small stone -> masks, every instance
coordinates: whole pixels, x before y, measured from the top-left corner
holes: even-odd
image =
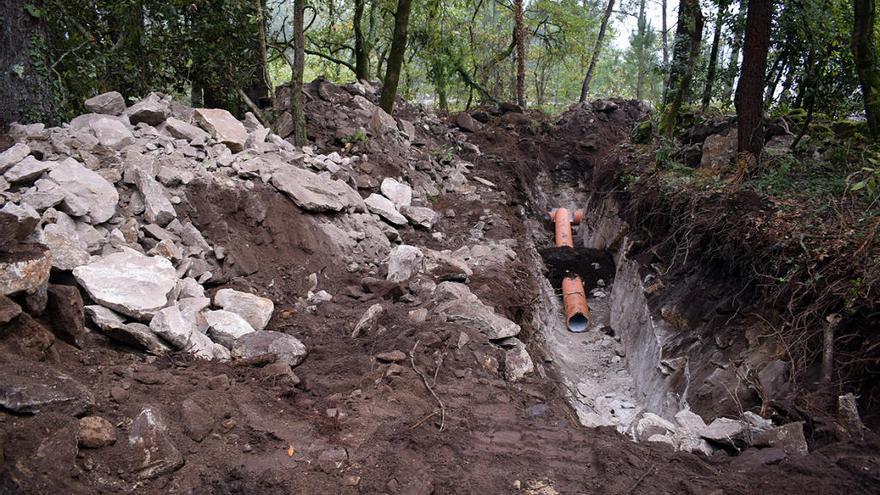
[[[357,338],[362,332],[372,332],[378,324],[379,319],[384,310],[383,306],[378,303],[373,305],[364,313],[355,326],[351,336],[353,338]]]
[[[247,334],[235,340],[231,348],[233,357],[237,359],[247,359],[266,354],[275,354],[277,363],[283,363],[291,367],[297,366],[304,360],[308,353],[304,345],[293,336],[278,332],[264,330]]]
[[[223,309],[241,316],[255,330],[263,330],[268,324],[274,311],[274,303],[269,299],[257,296],[256,295],[231,289],[221,289],[214,295],[214,304]]]
[[[217,310],[215,311],[208,311],[204,314],[208,325],[208,335],[214,341],[228,348],[232,348],[236,340],[248,334],[255,332],[255,330],[247,321],[237,314],[226,310]]]
[[[394,225],[403,226],[407,225],[408,221],[403,215],[398,212],[392,201],[385,197],[374,193],[364,200],[364,202],[369,211],[381,217]]]
[[[405,245],[396,246],[389,255],[387,280],[394,282],[404,282],[420,271],[424,255],[420,249],[414,246]]]
[[[412,201],[412,188],[406,184],[389,177],[384,179],[380,186],[380,190],[383,195],[390,200],[397,209],[406,206],[410,206]]]
[[[419,323],[426,321],[428,314],[428,310],[425,308],[418,308],[420,309],[413,310],[409,312],[409,316],[410,320],[414,322]]]
[[[394,363],[403,361],[406,359],[407,355],[403,352],[399,350],[395,350],[393,351],[381,353],[376,355],[376,359],[382,362],[389,362]]]
[[[79,419],[79,446],[94,449],[104,447],[116,443],[116,430],[113,424],[101,417],[97,416],[89,416]]]

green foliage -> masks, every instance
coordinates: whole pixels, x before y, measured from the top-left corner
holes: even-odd
[[[653,133],[653,122],[649,120],[646,120],[635,125],[631,134],[631,139],[633,143],[640,144],[648,144],[651,140]]]
[[[341,141],[345,144],[354,144],[352,145],[361,144],[366,144],[370,141],[365,131],[363,128],[358,128],[354,133],[348,136],[343,137]]]

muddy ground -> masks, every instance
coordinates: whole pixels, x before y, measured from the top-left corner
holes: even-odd
[[[0,441],[3,470],[0,476],[1,493],[437,493],[596,493],[627,494],[876,493],[880,488],[880,445],[872,435],[861,443],[837,443],[769,465],[757,449],[738,456],[677,453],[664,444],[636,443],[609,428],[589,429],[580,427],[541,348],[528,345],[539,371],[516,384],[505,381],[499,368],[500,351],[493,353],[480,332],[433,316],[417,324],[407,314],[418,306],[405,297],[408,287],[365,288],[362,280],[322,255],[320,233],[302,229],[299,210],[282,196],[259,188],[249,197],[229,197],[206,186],[193,188],[189,215],[210,241],[228,245],[236,261],[222,284],[252,290],[275,300],[276,311],[268,329],[294,334],[310,349],[308,359],[294,370],[297,378],[278,373],[270,366],[235,365],[195,360],[181,354],[155,358],[121,348],[92,332],[82,351],[58,341],[48,351],[37,342],[5,336],[4,364],[11,362],[10,353],[43,354],[53,366],[87,386],[97,402],[91,413],[107,418],[123,431],[146,405],[158,411],[186,462],[179,470],[140,482],[127,469],[126,438],[122,433],[114,445],[97,450],[76,449],[77,418],[49,410],[35,415],[0,414]],[[509,118],[482,127],[472,138],[484,154],[464,153],[480,176],[497,184],[500,191],[486,190],[481,201],[469,201],[454,193],[442,194],[432,206],[439,212],[454,210],[454,217],[442,216],[438,227],[446,234],[442,241],[412,229],[401,232],[405,243],[457,249],[489,209],[494,220],[483,233],[483,241],[525,238],[524,220],[542,214],[531,209],[530,186],[537,170],[559,168],[559,180],[575,179],[627,137],[630,119],[614,123],[541,125]],[[468,283],[475,294],[523,327],[522,341],[530,342],[532,305],[539,292],[519,245],[517,261],[474,275]],[[318,287],[336,296],[313,313],[299,309],[295,301],[307,291],[309,273],[319,273]],[[378,301],[389,302],[378,329],[352,340],[351,328],[369,306]],[[194,420],[180,409],[184,398],[190,398],[206,412]],[[377,353],[400,350],[408,356],[397,364],[377,361]],[[253,221],[253,198],[266,207],[266,221]],[[197,442],[192,431],[210,432]]]

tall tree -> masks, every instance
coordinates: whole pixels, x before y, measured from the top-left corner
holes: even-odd
[[[688,93],[699,53],[704,19],[699,4],[699,0],[680,0],[672,62],[668,79],[665,107],[658,126],[658,132],[667,138],[672,137],[681,107]]]
[[[876,49],[874,44],[875,0],[853,0],[854,10],[854,21],[852,33],[852,50],[861,87],[864,107],[866,114],[869,130],[874,141],[880,138],[880,72],[877,65]]]
[[[763,121],[763,94],[768,52],[771,32],[772,10],[772,0],[749,0],[746,20],[743,50],[743,61],[735,99],[738,127],[738,162],[741,175],[748,168],[757,162],[764,144]]]
[[[579,102],[584,103],[588,96],[590,85],[600,54],[602,45],[607,27],[612,13],[615,0],[608,0],[606,8],[594,46],[587,72],[583,80]]]
[[[369,50],[363,29],[363,17],[365,0],[355,0],[355,4],[353,22],[353,26],[355,41],[355,75],[358,80],[369,80]]]
[[[0,15],[3,19],[3,27],[0,31],[0,46],[4,47],[0,52],[0,131],[14,121],[26,122],[50,121],[54,110],[53,99],[48,77],[48,62],[45,51],[46,47],[45,25],[41,15],[40,3],[32,0],[6,0],[0,8]]]
[[[515,24],[514,34],[516,49],[516,69],[515,92],[515,98],[518,105],[525,107],[524,87],[525,83],[526,47],[523,5],[523,0],[515,0],[514,4],[515,10],[514,14]]]
[[[669,61],[668,44],[667,8],[667,0],[661,0],[661,28],[662,50],[662,61],[664,70],[666,70]],[[662,99],[665,101],[667,92],[667,84],[668,80],[664,78]]]
[[[734,83],[739,72],[739,60],[743,37],[745,16],[748,0],[739,0],[738,11],[734,19],[731,34],[730,53],[731,51],[730,59],[725,73],[721,100],[726,103],[732,100],[734,93]]]
[[[395,100],[406,48],[408,26],[412,0],[398,0],[397,11],[396,9],[394,28],[390,51],[388,58],[386,71],[380,98],[380,107],[390,114],[392,112]]]
[[[719,0],[718,5],[718,10],[715,21],[713,38],[708,65],[706,80],[704,90],[702,97],[702,110],[705,111],[708,107],[711,101],[716,72],[723,22],[729,2],[729,0]]]
[[[293,139],[295,145],[302,146],[306,144],[306,135],[307,129],[304,111],[303,92],[304,58],[304,47],[305,43],[304,28],[304,22],[305,0],[294,0],[294,15],[293,22],[294,50],[293,61],[291,65],[290,112],[293,119]]]

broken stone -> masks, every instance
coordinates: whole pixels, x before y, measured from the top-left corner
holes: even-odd
[[[426,321],[428,314],[428,310],[425,308],[418,308],[420,309],[413,310],[409,312],[409,316],[410,320],[416,323],[420,323]]]
[[[501,339],[518,335],[520,331],[519,325],[495,313],[494,309],[482,303],[478,297],[472,293],[466,285],[454,282],[441,282],[435,290],[435,311],[444,316],[450,321],[463,321],[471,323],[491,340]]]
[[[15,254],[0,256],[0,295],[8,295],[23,292],[32,292],[46,285],[51,268],[51,256],[48,250],[41,246],[34,244],[22,244]]]
[[[83,322],[84,318],[83,301],[78,289],[72,286],[52,284],[48,285],[48,298],[47,311],[54,333],[62,339],[78,348],[82,348],[85,341],[86,334]]]
[[[170,261],[161,257],[149,257],[129,249],[103,256],[91,263],[74,269],[73,274],[77,281],[88,293],[92,299],[102,305],[142,321],[148,320],[159,310],[167,305],[169,293],[174,289],[178,277],[174,268]]]
[[[69,271],[88,263],[90,259],[89,253],[81,247],[79,243],[70,233],[47,229],[43,231],[43,243],[48,246],[52,256],[52,267],[58,270],[65,271]]]
[[[369,211],[378,215],[394,225],[403,226],[407,225],[407,219],[399,213],[393,203],[386,197],[374,193],[364,200],[364,202]]]
[[[91,122],[90,127],[100,145],[113,149],[118,150],[134,143],[135,139],[132,133],[123,123],[116,119],[108,118],[100,118]]]
[[[209,328],[208,334],[212,340],[228,348],[232,348],[235,340],[248,334],[255,332],[254,328],[243,318],[237,314],[230,311],[223,310],[205,311],[205,316]]]
[[[377,107],[364,98],[356,101],[361,102],[366,109],[373,108],[372,113],[368,125],[371,130],[376,134],[380,136],[391,132],[397,132],[397,123],[394,118],[382,109]]]
[[[700,436],[719,445],[739,450],[749,445],[749,429],[746,423],[742,421],[721,417],[723,418],[717,418],[705,428]]]
[[[29,205],[39,212],[58,205],[64,200],[64,193],[55,182],[47,179],[40,179],[35,182],[34,187],[29,188],[22,194],[21,203]]]
[[[127,113],[131,124],[135,125],[142,122],[151,126],[155,126],[163,122],[170,114],[170,109],[167,103],[163,102],[156,93],[150,93],[147,97],[128,108],[125,113]]]
[[[173,166],[162,165],[159,168],[156,175],[156,179],[165,186],[170,187],[181,185],[186,185],[194,179],[194,175],[189,171]]]
[[[29,361],[12,361],[0,364],[0,376],[4,377],[0,384],[0,407],[9,411],[20,414],[35,414],[42,411],[50,411],[73,416],[81,415],[94,405],[94,398],[88,388],[69,376],[41,363]]]
[[[215,139],[224,144],[234,153],[241,151],[245,146],[248,136],[248,132],[244,125],[240,122],[230,113],[226,110],[222,109],[210,109],[200,108],[194,110],[194,118],[197,123]]]
[[[17,143],[0,154],[0,173],[3,173],[12,166],[18,163],[31,154],[31,149],[27,144],[21,143]]]
[[[472,132],[476,132],[476,124],[472,117],[466,112],[461,112],[456,115],[454,122],[454,124],[464,131],[474,133]]]
[[[407,356],[405,353],[399,350],[396,350],[388,352],[380,353],[375,356],[378,361],[389,363],[400,362],[405,360]]]
[[[138,323],[130,323],[126,324],[121,316],[109,309],[98,305],[85,306],[85,312],[91,320],[106,336],[112,340],[155,355],[161,355],[169,351],[170,347],[157,337],[148,326]]]
[[[192,398],[187,398],[181,404],[180,408],[182,421],[185,434],[196,442],[200,442],[210,433],[213,428],[213,419],[210,414],[201,407]]]
[[[437,213],[431,208],[415,206],[405,206],[400,208],[400,212],[414,225],[427,229],[431,229],[437,220]]]
[[[12,184],[31,182],[56,166],[58,162],[50,161],[40,161],[29,155],[5,171],[4,176],[5,180]]]
[[[354,190],[342,181],[328,178],[303,169],[292,167],[287,167],[282,170],[276,171],[272,176],[272,184],[278,189],[290,197],[296,205],[305,210],[318,212],[329,211],[339,211],[349,208],[364,210],[364,202]]]
[[[308,354],[306,348],[299,340],[292,336],[284,333],[264,330],[262,331],[249,333],[235,340],[231,348],[233,358],[245,360],[270,353],[276,357],[276,363],[284,363],[291,367],[299,365]]]
[[[648,441],[650,437],[657,435],[665,435],[677,432],[674,424],[655,414],[651,413],[646,413],[638,421],[635,426],[634,433],[636,440],[641,441]]]
[[[65,210],[71,215],[77,217],[88,216],[92,223],[99,224],[107,221],[115,214],[119,196],[115,187],[97,173],[88,169],[75,160],[71,159],[66,159],[55,166],[49,174],[49,179],[57,184],[64,196],[63,205]]]
[[[141,479],[149,479],[173,472],[183,466],[184,459],[169,436],[164,422],[155,410],[149,407],[142,410],[129,427],[128,444],[130,451],[127,457],[130,461],[131,472]]]
[[[373,305],[364,313],[355,326],[351,336],[353,338],[357,338],[362,332],[370,332],[374,330],[378,324],[379,319],[384,310],[383,306],[377,303]]]
[[[16,303],[7,297],[5,296],[0,296],[0,325],[4,325],[20,315],[22,311],[21,307]]]
[[[505,351],[504,363],[505,363],[504,375],[507,380],[511,382],[515,382],[520,380],[530,373],[534,372],[534,364],[526,348],[525,344],[518,339],[512,338],[513,343],[513,347]]]
[[[388,263],[388,273],[386,279],[393,282],[403,282],[409,279],[420,271],[424,255],[420,249],[414,246],[406,245],[400,245],[391,250]]]
[[[752,445],[758,447],[770,447],[781,448],[787,455],[804,455],[808,454],[808,447],[803,430],[804,422],[793,422],[781,426],[772,428],[755,436]]]
[[[255,330],[263,330],[268,324],[274,311],[274,303],[269,299],[231,289],[221,289],[214,295],[214,304],[223,309],[235,313],[245,319],[250,326]]]
[[[172,261],[176,261],[182,259],[183,257],[181,250],[175,245],[173,241],[169,239],[165,239],[156,244],[148,253],[148,254],[156,256],[161,256]]]
[[[838,422],[846,435],[859,439],[863,438],[865,427],[860,417],[855,396],[852,392],[838,397]]]
[[[412,188],[406,184],[389,177],[383,180],[380,187],[381,193],[392,202],[397,209],[406,206],[410,206],[412,201]]]
[[[729,165],[736,155],[737,139],[737,131],[733,129],[727,132],[727,135],[716,134],[708,136],[703,144],[701,162],[700,164],[702,168],[708,168],[714,170],[719,170]]]
[[[169,199],[163,186],[152,177],[142,171],[138,171],[136,178],[136,184],[143,198],[145,210],[144,213],[144,218],[149,222],[164,226],[177,217],[177,213]]]
[[[191,350],[194,344],[193,339],[193,334],[197,332],[195,323],[184,317],[180,310],[177,306],[170,306],[159,311],[154,315],[150,322],[149,327],[154,333],[162,338],[171,345],[174,349],[181,350]]]
[[[10,202],[5,204],[0,211],[0,248],[13,245],[19,241],[23,241],[33,232],[40,220],[40,217],[36,210],[26,204],[20,206]]]
[[[126,109],[126,104],[122,95],[115,91],[110,91],[85,100],[84,105],[86,109],[93,113],[112,115],[116,116],[122,114]]]
[[[185,139],[189,141],[207,141],[209,134],[205,131],[198,127],[173,117],[169,117],[165,122],[165,128],[171,136],[180,139]]]
[[[80,447],[94,449],[104,447],[116,443],[116,430],[112,423],[104,418],[97,416],[88,416],[80,419],[79,422],[78,443]]]

